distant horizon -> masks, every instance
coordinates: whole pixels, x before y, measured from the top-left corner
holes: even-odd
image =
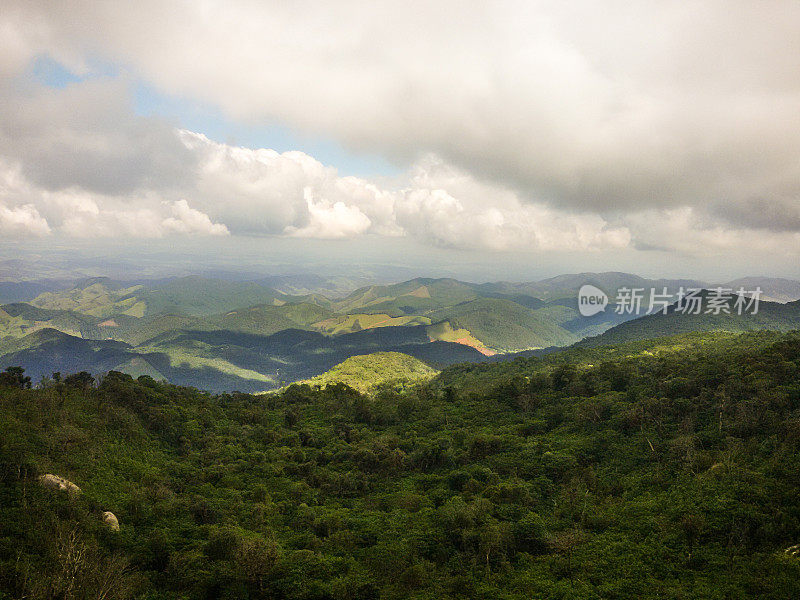
[[[112,242],[66,240],[55,246],[51,240],[0,241],[0,280],[20,279],[29,280],[106,276],[118,279],[153,279],[185,275],[222,273],[239,278],[307,274],[347,277],[370,277],[384,281],[402,281],[417,277],[446,277],[475,282],[509,281],[514,282],[536,281],[564,274],[615,272],[631,273],[647,278],[694,279],[712,282],[728,281],[745,277],[766,277],[800,280],[800,266],[796,260],[766,262],[757,257],[750,261],[731,261],[720,267],[712,266],[702,259],[687,257],[682,260],[663,257],[658,265],[618,257],[615,261],[607,254],[576,255],[562,254],[544,256],[534,253],[496,253],[477,251],[466,252],[443,248],[417,248],[401,239],[394,239],[388,244],[367,240],[354,241],[253,239],[247,240],[185,241],[176,246],[171,239],[152,240],[147,243],[122,239]]]
[[[346,279],[364,282],[352,288],[353,290],[369,285],[390,285],[419,280],[429,280],[434,281],[449,280],[478,285],[493,283],[525,284],[546,282],[554,279],[583,276],[587,278],[599,276],[616,275],[637,277],[645,281],[694,282],[709,286],[720,285],[742,280],[757,279],[791,282],[800,284],[800,278],[750,274],[721,279],[707,279],[695,277],[653,277],[634,272],[614,270],[600,271],[584,271],[566,272],[526,279],[472,279],[447,275],[425,274],[413,274],[410,268],[408,274],[392,276],[360,273],[328,275],[321,271],[307,270],[294,272],[282,271],[244,272],[232,270],[212,269],[208,270],[166,272],[161,275],[121,275],[94,273],[75,274],[58,277],[30,277],[18,278],[0,275],[0,283],[59,281],[69,283],[87,283],[93,280],[107,280],[114,283],[132,283],[159,282],[180,279],[200,279],[262,284],[269,288],[269,280],[318,279],[322,282]]]

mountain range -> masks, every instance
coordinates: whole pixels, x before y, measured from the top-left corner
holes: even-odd
[[[673,295],[681,288],[713,288],[719,286],[689,279],[647,279],[631,274],[613,272],[564,275],[536,282],[469,283],[452,279],[417,278],[400,283],[360,287],[346,294],[330,294],[346,282],[318,277],[276,277],[244,282],[198,277],[187,277],[147,281],[120,281],[93,277],[68,286],[62,281],[5,283],[0,291],[16,301],[0,305],[0,367],[21,365],[36,379],[58,371],[86,370],[96,374],[115,370],[215,391],[258,391],[274,389],[288,382],[316,377],[352,356],[381,352],[402,352],[436,369],[459,362],[484,362],[550,348],[612,344],[694,331],[771,329],[784,330],[800,328],[800,281],[751,277],[721,284],[725,288],[763,289],[758,315],[687,315],[676,311],[640,317],[615,310],[614,293],[619,288],[664,289]],[[611,303],[600,313],[587,317],[578,311],[577,292],[586,283],[607,291]]]

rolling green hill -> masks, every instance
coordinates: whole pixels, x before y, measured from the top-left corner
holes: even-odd
[[[136,357],[130,346],[121,342],[111,341],[89,340],[75,337],[53,329],[42,329],[23,337],[5,342],[0,346],[0,367],[23,365],[37,381],[43,377],[55,372],[74,372],[86,370],[96,373],[102,373],[115,368],[122,363]]]
[[[741,332],[759,330],[789,331],[800,328],[800,301],[784,304],[760,301],[757,314],[686,314],[676,312],[674,304],[665,315],[660,313],[646,316],[617,325],[599,336],[587,338],[579,343],[584,346],[601,345],[612,345],[630,341],[667,336],[691,332],[718,331]]]
[[[467,329],[451,325],[451,321],[441,321],[426,328],[427,333],[431,340],[435,340],[449,342],[453,342],[474,348],[486,356],[491,356],[497,353],[487,346]]]
[[[98,319],[75,312],[64,310],[51,310],[38,308],[26,303],[16,303],[0,306],[0,340],[20,337],[44,328],[56,329],[75,336],[98,338],[102,337],[101,331],[97,326]]]
[[[34,306],[45,309],[73,311],[96,317],[108,317],[118,314],[123,314],[138,317],[144,316],[147,306],[135,295],[143,290],[143,286],[134,286],[126,288],[115,288],[105,282],[91,282],[87,285],[63,291],[46,292],[33,299],[30,303]]]
[[[377,327],[385,327],[419,325],[427,325],[431,323],[430,318],[411,315],[407,316],[391,317],[387,314],[383,313],[368,314],[362,313],[330,316],[313,324],[313,328],[324,333],[333,334],[351,333],[365,329]]]
[[[474,299],[478,296],[474,284],[465,283],[452,279],[438,279],[418,278],[406,282],[384,286],[371,286],[357,290],[343,299],[334,303],[335,309],[340,312],[386,313],[392,316],[400,316],[408,314],[422,314],[435,309]]]
[[[0,304],[20,302],[27,302],[44,292],[55,291],[70,287],[69,282],[58,280],[40,280],[36,281],[0,281]]]
[[[98,317],[110,317],[116,315],[140,317],[166,313],[200,316],[212,315],[243,307],[260,304],[270,304],[282,299],[284,295],[255,283],[235,282],[197,277],[184,277],[166,281],[126,287],[106,279],[90,280],[68,290],[43,293],[32,300],[31,304],[41,308],[57,310],[68,310]]]
[[[549,295],[554,288],[563,291],[589,275],[594,275],[596,283],[627,282],[647,282],[625,274],[584,274],[562,277],[545,284],[473,284],[450,279],[419,278],[397,284],[363,287],[342,299],[331,299],[320,295],[288,296],[254,282],[235,282],[194,277],[130,284],[99,278],[84,281],[70,289],[43,293],[31,302],[40,309],[64,311],[97,319],[94,323],[88,321],[80,328],[40,320],[36,327],[49,326],[70,333],[99,339],[110,338],[135,344],[173,328],[191,328],[201,330],[224,329],[270,335],[286,328],[316,329],[333,335],[354,332],[361,328],[431,324],[448,316],[460,316],[482,331],[480,336],[463,324],[451,324],[455,330],[464,329],[494,351],[505,351],[552,345],[562,345],[586,335],[599,333],[618,321],[595,318],[585,322],[575,309],[574,298],[563,298],[549,304],[531,294]],[[15,336],[32,330],[33,323],[16,323],[7,327]],[[461,305],[473,302],[474,311]],[[466,313],[485,312],[480,318]],[[573,309],[571,316],[562,306]]]
[[[505,352],[544,347],[567,345],[579,339],[559,324],[574,317],[574,312],[565,307],[553,306],[532,310],[510,300],[494,298],[481,298],[430,313],[430,317],[434,322],[447,320],[455,329],[463,329],[468,331],[485,345],[493,350]]]
[[[252,306],[231,311],[221,315],[213,315],[206,320],[206,324],[213,324],[216,328],[262,335],[270,335],[286,329],[310,329],[314,328],[313,324],[331,317],[334,313],[317,305],[309,303]]]
[[[140,318],[119,314],[109,317],[97,317],[73,311],[44,309],[23,303],[0,306],[0,341],[18,338],[45,328],[54,329],[72,336],[98,340],[110,339],[136,345],[163,332],[181,329],[209,329],[219,328],[213,322],[202,318],[177,315],[163,314]]]
[[[157,314],[165,312],[201,316],[213,315],[240,308],[263,304],[271,304],[284,296],[273,290],[254,283],[242,282],[235,282],[197,277],[185,277],[169,281],[163,285],[140,292],[137,297],[146,304],[146,314]]]
[[[141,318],[130,318],[118,315],[112,318],[101,321],[98,325],[101,333],[101,337],[125,342],[135,346],[142,344],[147,340],[167,332],[185,329],[195,329],[200,330],[217,328],[214,324],[203,318],[165,313]]]
[[[396,352],[377,352],[372,354],[353,356],[324,373],[309,380],[309,384],[322,386],[338,383],[343,383],[353,388],[365,393],[377,387],[388,383],[401,386],[429,379],[435,375],[437,371],[421,361],[411,356]]]
[[[205,331],[223,329],[263,335],[268,335],[287,329],[316,329],[315,323],[331,318],[335,314],[316,305],[307,303],[252,306],[217,315],[197,316],[163,313],[138,318],[123,314],[119,314],[109,317],[96,317],[72,311],[42,309],[27,304],[19,303],[0,307],[0,339],[7,337],[19,337],[43,328],[57,329],[71,335],[91,339],[111,339],[137,345],[161,334],[178,330],[196,330]],[[406,318],[407,323],[414,318]]]

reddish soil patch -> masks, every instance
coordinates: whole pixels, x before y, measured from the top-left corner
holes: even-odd
[[[476,343],[472,342],[467,338],[460,338],[453,340],[453,342],[472,347],[480,352],[486,356],[494,356],[497,352]],[[443,340],[436,340],[433,338],[429,337],[429,342],[439,341]]]
[[[99,324],[99,326],[106,327],[118,327],[118,325],[113,319],[109,319]]]
[[[469,346],[474,348],[483,354],[487,356],[492,356],[496,354],[496,352],[487,348],[484,346],[475,343],[471,341],[467,338],[458,338],[454,342],[464,345]]]

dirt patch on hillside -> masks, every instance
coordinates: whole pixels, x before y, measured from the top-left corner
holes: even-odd
[[[471,339],[467,337],[462,337],[448,340],[441,338],[428,337],[430,342],[439,341],[446,341],[472,347],[486,356],[494,356],[497,352],[486,347],[477,340]]]
[[[454,342],[464,345],[469,346],[474,348],[483,354],[487,356],[492,356],[496,354],[496,352],[492,350],[487,348],[481,344],[478,344],[471,340],[467,338],[457,338]]]

